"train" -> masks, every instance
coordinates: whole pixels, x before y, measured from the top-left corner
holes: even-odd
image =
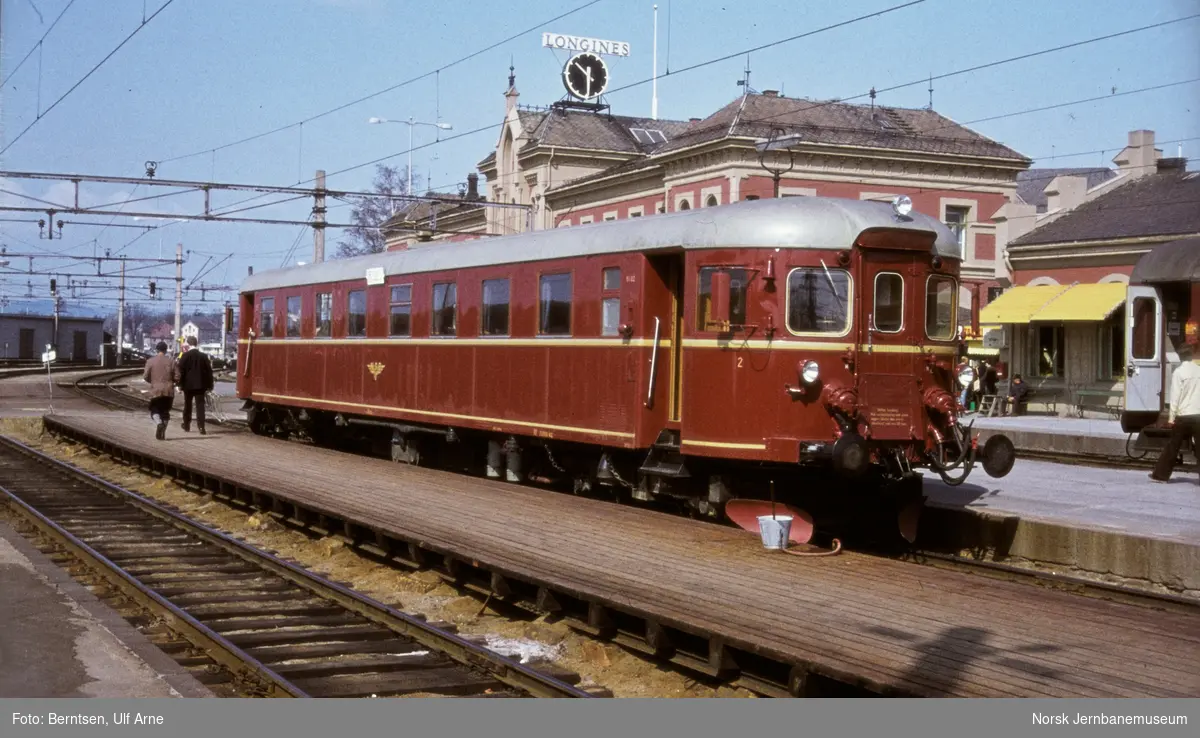
[[[1138,435],[1133,448],[1140,454],[1163,450],[1170,432],[1166,422],[1172,373],[1181,361],[1178,350],[1183,344],[1200,345],[1200,237],[1191,237],[1158,244],[1140,258],[1132,271],[1127,291],[1127,300],[1125,401],[1121,415],[1121,424],[1124,432]]]
[[[805,514],[837,522],[883,510],[912,522],[924,501],[922,470],[932,470],[949,484],[961,484],[977,465],[994,478],[1006,475],[1016,461],[1012,442],[999,433],[982,445],[963,422],[957,396],[975,374],[958,356],[959,241],[947,227],[900,197],[891,202],[804,197],[749,201],[690,211],[412,248],[252,274],[240,288],[237,389],[253,432],[280,437],[302,435],[323,446],[374,447],[399,462],[456,469],[516,483],[555,483],[579,494],[610,495],[623,500],[668,503],[696,516],[723,518],[735,500],[778,500]],[[906,539],[915,536],[915,522],[900,524]]]

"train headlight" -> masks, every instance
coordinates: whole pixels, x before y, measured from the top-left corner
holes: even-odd
[[[813,360],[809,360],[804,363],[801,372],[801,379],[807,384],[812,384],[817,381],[819,374],[819,366],[817,362]]]
[[[913,205],[911,199],[907,195],[902,195],[895,198],[892,203],[893,210],[899,217],[907,217],[911,211]]]
[[[976,378],[976,372],[970,365],[961,365],[957,371],[957,380],[961,386],[966,387],[972,384]]]

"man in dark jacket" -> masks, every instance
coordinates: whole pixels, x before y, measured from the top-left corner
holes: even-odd
[[[201,435],[205,435],[205,394],[213,389],[214,383],[211,364],[207,356],[197,348],[197,338],[191,335],[187,339],[187,350],[179,363],[179,385],[184,394],[183,429],[186,433],[190,431],[193,402],[196,402],[196,413],[198,428]]]
[[[1007,399],[1009,415],[1018,415],[1022,414],[1022,407],[1029,393],[1029,387],[1023,380],[1020,373],[1014,374],[1012,382],[1011,382]]]
[[[167,353],[168,348],[166,342],[159,342],[156,347],[158,353],[146,363],[143,377],[145,381],[151,384],[149,406],[152,417],[157,424],[156,435],[157,440],[165,440],[165,434],[174,397],[175,385],[179,378],[176,362]]]

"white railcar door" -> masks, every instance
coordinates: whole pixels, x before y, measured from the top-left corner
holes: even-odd
[[[1158,412],[1164,407],[1163,352],[1163,308],[1160,294],[1156,288],[1145,286],[1130,286],[1128,290],[1126,335],[1127,359],[1125,390],[1125,409],[1129,412]]]

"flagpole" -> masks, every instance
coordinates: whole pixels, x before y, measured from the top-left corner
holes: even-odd
[[[653,50],[652,54],[653,58],[652,75],[652,99],[651,120],[657,120],[658,99],[657,96],[657,15],[658,7],[656,3],[653,7],[654,22],[653,27]]]

